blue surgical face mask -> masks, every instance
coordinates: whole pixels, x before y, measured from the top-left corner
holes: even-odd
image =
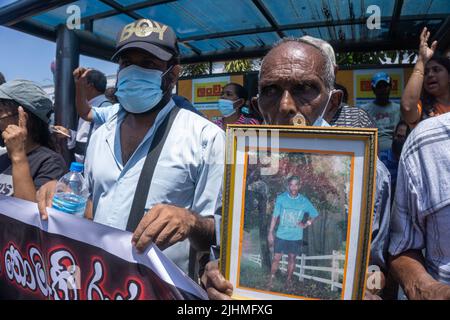
[[[218,106],[219,110],[224,117],[226,117],[230,116],[236,112],[236,110],[234,107],[234,103],[237,101],[233,101],[225,99],[219,99],[218,104]]]
[[[313,126],[322,127],[330,127],[330,125],[327,121],[322,118],[324,117],[322,117],[318,118],[314,123]]]
[[[241,113],[248,115],[250,114],[250,111],[248,107],[244,105],[245,106],[241,107]]]
[[[164,94],[161,88],[162,78],[170,69],[170,68],[163,74],[160,70],[148,69],[135,65],[131,65],[119,71],[117,83],[117,91],[115,94],[122,107],[128,112],[138,114],[149,111],[155,107],[161,100]]]
[[[337,90],[333,90],[331,91],[330,91],[328,99],[326,104],[324,108],[323,109],[322,113],[315,121],[312,126],[323,127],[330,127],[330,124],[323,118],[327,109],[328,109],[329,103],[334,92],[339,91]]]

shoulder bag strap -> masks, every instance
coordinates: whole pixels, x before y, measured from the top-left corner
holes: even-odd
[[[128,221],[126,230],[133,233],[144,215],[145,207],[151,182],[158,160],[166,139],[174,121],[174,120],[180,109],[176,105],[166,117],[162,124],[157,129],[141,172],[136,189]]]

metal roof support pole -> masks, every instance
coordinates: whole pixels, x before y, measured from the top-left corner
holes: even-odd
[[[75,86],[73,76],[73,71],[79,66],[79,43],[77,35],[73,30],[69,30],[66,26],[60,25],[57,30],[56,49],[55,100],[55,123],[71,129],[76,129],[78,118],[75,106]],[[59,145],[66,162],[70,163],[73,159],[73,154],[67,148],[67,142],[64,138]]]

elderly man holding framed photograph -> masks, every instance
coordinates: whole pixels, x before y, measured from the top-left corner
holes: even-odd
[[[266,55],[261,66],[259,78],[259,97],[253,100],[256,109],[260,111],[266,124],[273,125],[299,125],[328,127],[331,125],[324,119],[329,110],[337,110],[341,102],[342,92],[334,89],[335,74],[338,69],[333,60],[335,52],[325,50],[321,44],[322,40],[308,37],[310,39],[283,39]],[[385,212],[389,201],[385,201],[390,195],[390,190],[385,191],[381,186],[390,184],[379,181],[378,176],[388,178],[389,173],[385,173],[382,167],[377,165],[377,182],[375,206],[375,215],[372,233],[376,235],[377,245],[372,240],[371,257],[384,256],[386,235],[388,230],[389,212]],[[233,290],[233,285],[225,279],[218,269],[217,261],[212,261],[207,266],[202,281],[212,299],[229,299]],[[379,258],[380,264],[384,264],[383,258]]]
[[[334,67],[330,59],[326,59],[323,53],[317,46],[302,40],[284,39],[273,48],[265,57],[261,66],[259,78],[259,95],[257,103],[257,107],[264,119],[266,124],[277,125],[291,125],[300,123],[317,126],[327,125],[324,119],[324,114],[328,107],[335,109],[340,105],[342,92],[332,89],[334,85]],[[233,288],[232,284],[228,281],[224,277],[219,271],[217,261],[212,261],[207,265],[201,282],[206,287],[209,297],[213,299],[230,299]]]

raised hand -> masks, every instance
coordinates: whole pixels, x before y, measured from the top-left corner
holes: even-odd
[[[73,73],[75,84],[78,90],[79,89],[86,89],[88,84],[87,79],[87,77],[88,73],[93,69],[83,68],[85,67],[80,67],[76,69],[75,69]]]
[[[437,41],[434,41],[431,46],[430,48],[428,45],[428,41],[430,36],[430,32],[428,31],[426,27],[425,26],[421,33],[420,37],[419,58],[421,58],[425,63],[429,61],[434,54],[436,50],[438,43]]]
[[[87,69],[83,67],[78,67],[80,68],[75,69],[73,73],[74,80],[75,84],[76,93],[75,98],[75,105],[78,115],[83,119],[89,122],[93,122],[93,113],[91,112],[91,108],[88,103],[88,90],[89,86],[87,76],[92,69]]]
[[[4,130],[2,134],[9,157],[13,162],[16,161],[26,160],[26,151],[27,129],[27,122],[28,116],[21,106],[18,109],[18,115],[19,119],[18,121],[18,125],[10,125]]]

